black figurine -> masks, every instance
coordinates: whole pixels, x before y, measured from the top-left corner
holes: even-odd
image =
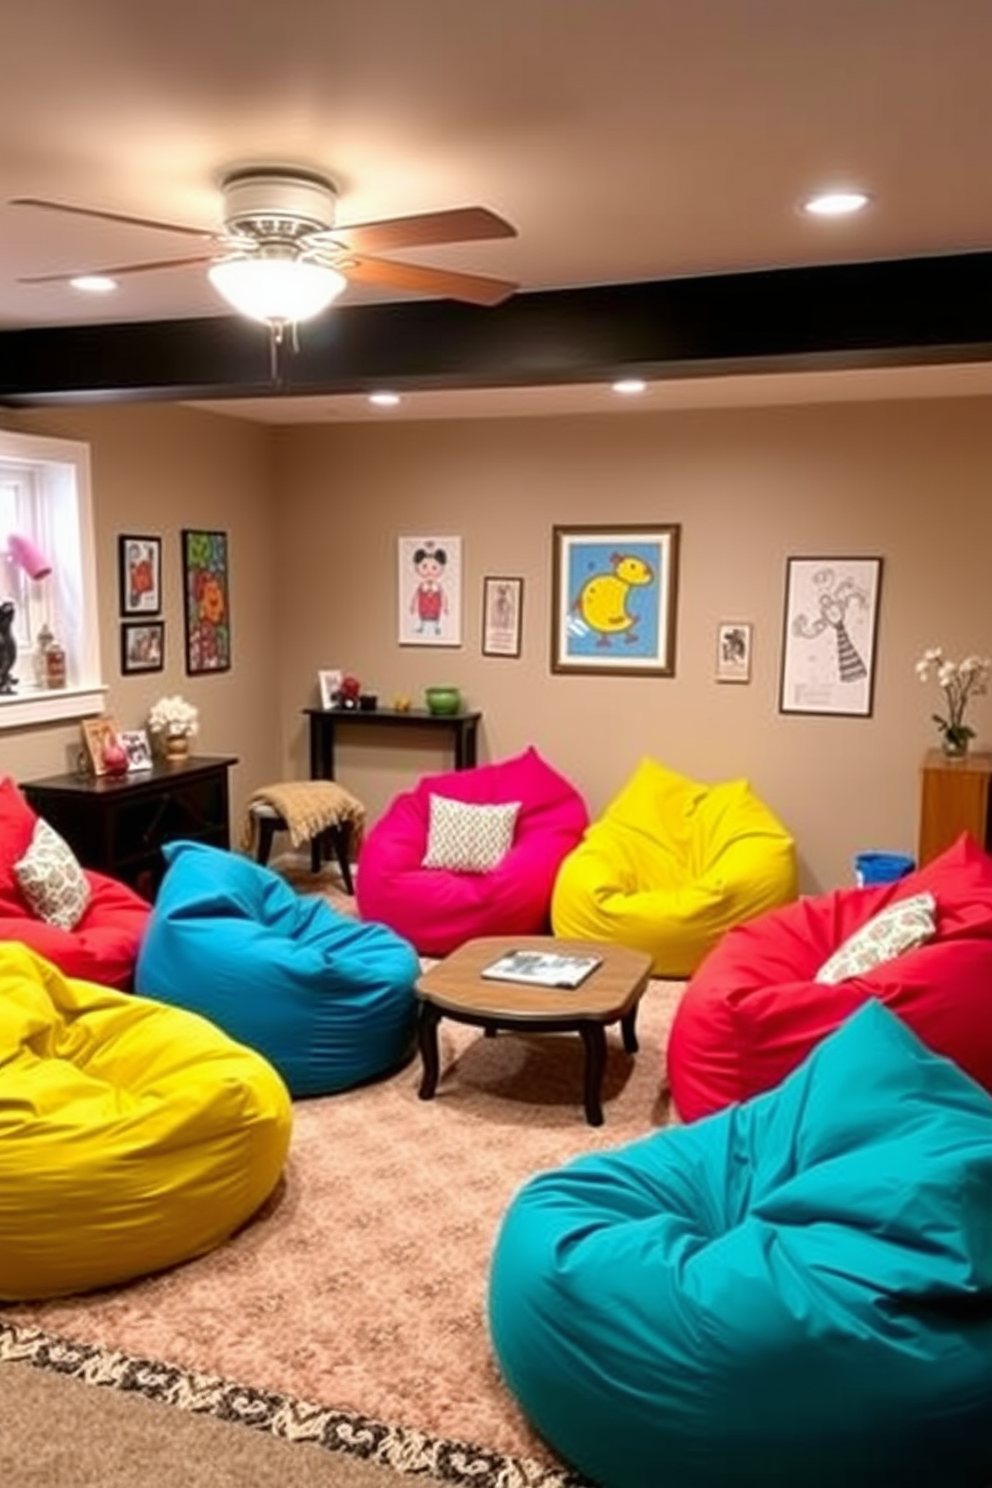
[[[14,692],[18,679],[12,675],[17,656],[17,643],[12,629],[15,613],[15,603],[9,599],[0,603],[0,694],[8,695]]]

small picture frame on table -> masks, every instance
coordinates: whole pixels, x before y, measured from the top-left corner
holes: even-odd
[[[92,773],[99,777],[108,773],[104,758],[104,749],[118,738],[119,732],[115,719],[109,715],[102,715],[83,720],[81,724],[81,730],[89,767]]]
[[[164,667],[164,620],[122,622],[121,627],[121,672],[125,675],[136,673],[161,671]]]
[[[161,565],[161,540],[158,536],[122,534],[118,538],[119,599],[121,616],[159,614],[162,604]]]
[[[153,759],[148,734],[144,729],[122,731],[117,737],[128,758],[128,774],[137,773],[153,769]]]
[[[336,708],[338,704],[338,696],[343,679],[343,671],[339,669],[323,669],[318,671],[318,684],[321,707],[325,710]]]

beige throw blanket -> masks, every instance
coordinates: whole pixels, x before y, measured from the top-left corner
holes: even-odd
[[[331,781],[312,780],[308,781],[276,783],[258,788],[251,795],[241,837],[241,847],[246,853],[255,854],[258,817],[251,809],[253,803],[265,804],[275,810],[285,822],[294,848],[310,840],[329,827],[347,822],[351,824],[353,846],[359,845],[365,824],[366,812],[362,802],[338,783]]]

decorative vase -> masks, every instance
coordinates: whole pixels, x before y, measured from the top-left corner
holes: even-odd
[[[961,739],[949,738],[945,735],[940,746],[944,755],[948,759],[963,758],[968,754],[969,743],[968,739]]]
[[[425,701],[428,712],[436,716],[454,716],[461,710],[461,696],[460,691],[457,687],[450,685],[435,685],[425,688]]]
[[[189,757],[190,743],[188,735],[167,735],[165,739],[165,759],[170,762],[179,762],[184,761]]]

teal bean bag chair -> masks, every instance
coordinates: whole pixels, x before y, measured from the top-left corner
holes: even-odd
[[[930,1052],[887,1008],[872,1000],[825,1040],[779,1088],[692,1125],[584,1158],[531,1180],[513,1200],[499,1230],[492,1263],[489,1302],[491,1335],[504,1378],[535,1427],[568,1463],[607,1488],[980,1488],[992,1481],[992,1100],[952,1063]]]
[[[413,1053],[417,1006],[413,986],[421,967],[411,945],[387,927],[341,915],[319,896],[302,897],[274,872],[236,854],[192,841],[174,841],[163,848],[167,866],[139,952],[134,986],[141,994],[203,1015],[238,1041],[262,1053],[281,1074],[292,1095],[302,1097],[336,1092],[390,1071]]]

